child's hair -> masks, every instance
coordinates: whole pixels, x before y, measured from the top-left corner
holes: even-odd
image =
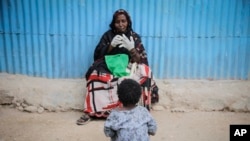
[[[139,83],[132,79],[125,79],[118,85],[118,89],[117,91],[118,97],[120,101],[125,107],[129,105],[135,105],[139,100],[141,96],[141,85],[140,87]]]

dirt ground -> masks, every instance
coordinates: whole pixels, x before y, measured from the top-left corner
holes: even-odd
[[[2,98],[0,103],[5,104],[7,103],[12,105],[0,105],[0,141],[109,141],[110,139],[104,136],[103,127],[105,120],[95,120],[86,125],[80,126],[76,125],[76,121],[83,113],[75,110],[83,109],[83,91],[85,91],[84,82],[82,79],[71,80],[36,78],[19,75],[13,75],[0,73],[0,97],[2,93]],[[250,81],[227,81],[189,80],[158,80],[157,85],[159,86],[160,102],[157,109],[154,105],[154,109],[151,113],[155,119],[158,125],[158,129],[156,135],[150,137],[152,141],[229,141],[229,130],[230,124],[250,124]],[[39,114],[39,112],[29,113],[23,111],[26,106],[34,106],[38,108],[38,105],[46,110]],[[14,97],[14,100],[10,100],[10,97]]]
[[[74,122],[80,117],[82,113],[78,111],[56,112],[45,112],[41,114],[37,113],[30,113],[18,111],[19,110],[6,106],[0,106],[0,141],[110,141],[104,134],[103,131],[104,120],[95,120],[86,125],[77,126]],[[151,111],[151,113],[155,119],[158,125],[157,135],[150,137],[151,141],[215,141],[229,141],[229,128],[230,124],[250,124],[250,113],[222,112],[204,112],[200,111],[180,112],[172,112],[165,110],[161,111]]]

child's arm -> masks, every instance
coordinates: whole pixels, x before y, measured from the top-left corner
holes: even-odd
[[[107,137],[111,137],[115,136],[115,132],[110,128],[105,126],[104,128],[104,132]]]
[[[115,115],[114,115],[112,111],[111,113],[107,119],[106,120],[104,124],[104,132],[107,137],[114,137],[116,134],[115,130],[112,128],[114,126],[114,122],[115,122],[113,119]]]
[[[151,115],[151,119],[148,123],[148,134],[151,135],[155,135],[157,129],[157,125],[155,121],[152,117]]]

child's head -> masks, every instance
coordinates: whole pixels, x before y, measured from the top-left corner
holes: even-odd
[[[139,100],[141,96],[141,85],[140,87],[139,83],[132,79],[125,79],[118,85],[118,89],[117,91],[119,100],[120,100],[125,107],[131,105],[135,105]]]

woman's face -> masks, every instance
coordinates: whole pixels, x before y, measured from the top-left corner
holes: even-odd
[[[126,16],[123,14],[119,14],[116,19],[115,22],[115,27],[118,32],[125,32],[127,28],[128,24],[128,22]]]

